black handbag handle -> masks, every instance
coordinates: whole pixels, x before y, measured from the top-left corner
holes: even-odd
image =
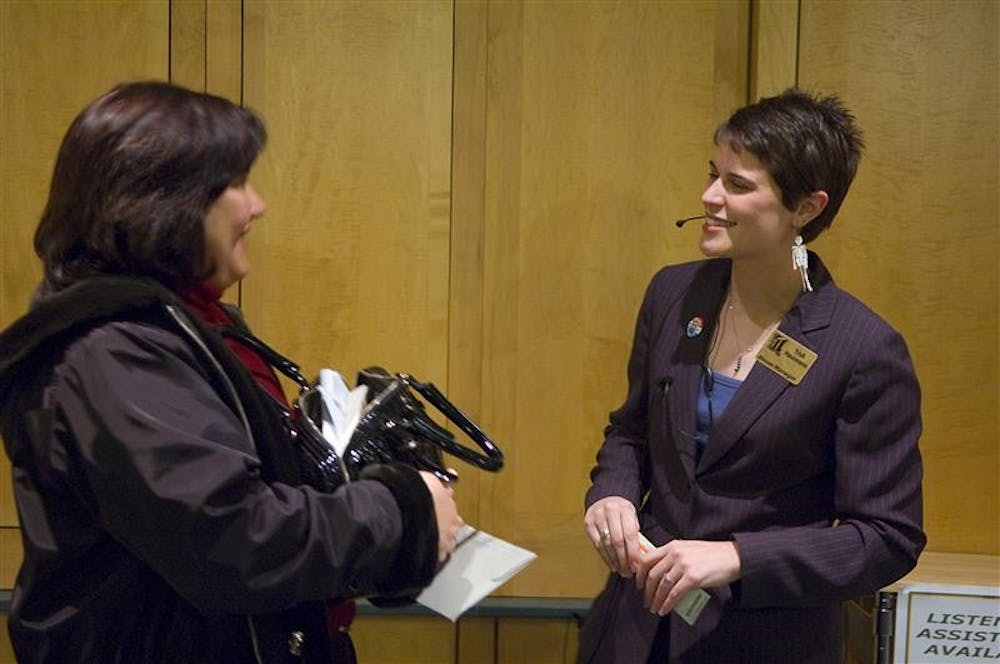
[[[484,452],[481,453],[458,443],[449,431],[439,428],[432,420],[418,422],[417,426],[423,429],[423,425],[430,424],[421,432],[429,437],[433,437],[447,452],[467,462],[489,471],[496,472],[502,468],[504,461],[503,453],[479,426],[474,423],[459,409],[432,383],[419,381],[409,374],[401,373],[398,378],[419,393],[428,402],[465,433]],[[434,434],[430,433],[431,428],[435,430]]]
[[[377,393],[366,405],[352,435],[352,443],[355,436],[359,434],[364,438],[371,430],[376,432],[380,429],[379,420],[385,416],[381,408],[383,404],[391,407],[397,401],[402,403],[411,402],[422,411],[422,405],[412,399],[406,392],[407,384],[391,375],[387,385]],[[425,470],[433,474],[446,485],[452,485],[458,481],[459,477],[455,471],[445,468],[439,461],[420,454],[415,454],[409,460],[419,470]],[[415,418],[400,416],[396,411],[398,429],[407,431],[411,436],[415,433],[420,433],[422,421],[419,417]],[[446,437],[450,437],[451,433],[438,427],[433,436],[424,436],[422,441],[431,444],[436,449],[441,449],[441,444],[437,437],[437,431],[443,432]],[[349,457],[353,454],[352,446],[348,445],[345,455]],[[412,438],[404,442],[409,447],[417,444]],[[428,420],[435,427],[434,423]]]

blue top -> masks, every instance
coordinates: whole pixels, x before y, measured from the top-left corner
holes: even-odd
[[[696,436],[699,452],[703,450],[715,421],[720,417],[743,381],[713,371],[705,366],[696,405]]]

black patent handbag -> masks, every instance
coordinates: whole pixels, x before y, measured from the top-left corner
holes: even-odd
[[[231,336],[252,347],[277,370],[295,382],[300,387],[290,412],[281,404],[282,415],[297,451],[300,471],[305,481],[318,490],[330,492],[358,477],[364,467],[373,464],[398,462],[431,472],[448,484],[457,480],[457,475],[445,466],[444,453],[484,470],[496,472],[503,468],[504,455],[491,438],[430,382],[422,382],[405,373],[391,373],[380,367],[368,367],[358,372],[356,384],[368,387],[368,401],[342,455],[338,455],[322,434],[322,396],[315,381],[308,382],[297,365],[243,329],[230,327],[223,330],[224,335]],[[418,394],[466,435],[476,447],[460,444],[453,433],[432,420]]]

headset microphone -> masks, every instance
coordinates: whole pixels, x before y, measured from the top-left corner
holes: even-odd
[[[681,228],[685,224],[691,221],[701,219],[705,219],[707,215],[697,215],[699,216],[694,216],[683,219],[677,220],[675,223],[678,228]]]
[[[694,220],[705,219],[714,221],[717,226],[731,227],[737,225],[736,222],[714,218],[708,215],[699,215],[677,220],[675,223],[678,228],[682,227],[687,223]]]

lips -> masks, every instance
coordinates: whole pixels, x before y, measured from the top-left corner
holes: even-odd
[[[705,218],[706,222],[704,223],[709,226],[725,228],[733,227],[737,224],[729,220],[709,215],[706,215]]]

